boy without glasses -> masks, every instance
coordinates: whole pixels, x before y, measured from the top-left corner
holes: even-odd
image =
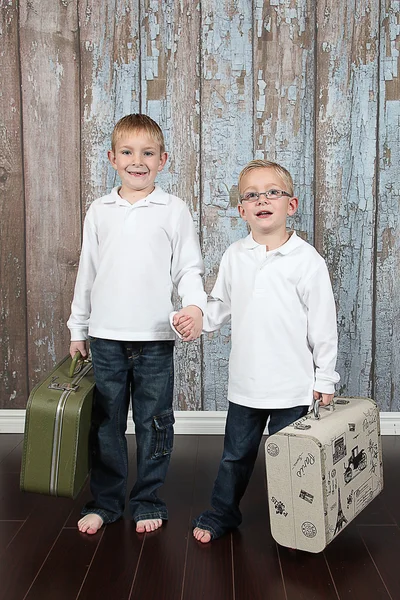
[[[239,505],[252,473],[261,439],[268,420],[268,431],[272,434],[303,416],[315,397],[325,404],[331,402],[339,376],[335,371],[337,352],[337,333],[335,305],[328,271],[324,260],[313,247],[286,229],[286,219],[297,211],[298,200],[294,195],[292,179],[288,171],[278,164],[263,160],[253,160],[243,169],[239,177],[240,215],[249,224],[251,232],[247,237],[232,244],[223,255],[217,279],[208,302],[203,326],[205,331],[216,331],[231,318],[231,351],[229,364],[228,407],[223,454],[211,498],[212,510],[207,510],[194,521],[194,537],[204,544],[240,525],[242,518]],[[173,318],[173,324],[183,339],[191,340],[195,334],[194,320],[178,312]]]
[[[146,115],[132,114],[122,118],[115,126],[108,158],[123,184],[92,203],[85,218],[82,250],[69,323],[71,334],[70,356],[78,351],[87,356],[87,338],[90,342],[96,384],[93,411],[93,449],[91,479],[92,501],[85,506],[78,527],[83,533],[94,534],[103,524],[117,520],[124,512],[128,468],[126,430],[128,409],[131,396],[137,447],[137,481],[130,494],[129,507],[138,532],[156,530],[168,517],[167,508],[156,492],[165,479],[173,443],[173,361],[174,335],[169,326],[172,288],[176,285],[184,307],[183,314],[190,315],[194,323],[194,335],[200,335],[206,299],[202,283],[203,264],[197,235],[188,208],[182,200],[165,192],[153,182],[167,161],[162,132],[157,124]]]

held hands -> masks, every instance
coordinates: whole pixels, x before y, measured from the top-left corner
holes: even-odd
[[[198,338],[202,332],[203,318],[202,311],[196,305],[191,305],[181,309],[181,310],[173,316],[173,325],[182,337],[184,342],[192,341]]]
[[[72,359],[75,355],[78,350],[81,354],[83,358],[86,358],[88,354],[88,345],[87,341],[73,341],[70,343],[70,347],[69,351]]]
[[[322,405],[328,405],[333,401],[334,395],[335,394],[328,394],[319,392],[315,390],[313,392],[313,396],[314,400],[319,400]]]

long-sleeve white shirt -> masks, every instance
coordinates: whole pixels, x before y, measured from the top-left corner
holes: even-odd
[[[204,270],[198,238],[191,215],[185,203],[180,199],[163,191],[160,187],[156,186],[153,192],[144,199],[132,204],[118,196],[118,187],[92,203],[85,218],[82,248],[71,313],[68,323],[72,341],[85,340],[88,336],[125,341],[171,340],[175,337],[169,326],[169,314],[172,309],[172,293],[174,284],[184,306],[195,305],[205,312],[206,298],[201,277]]]
[[[232,244],[223,255],[217,279],[209,300],[203,326],[205,331],[215,331],[231,318],[231,351],[229,365],[228,399],[234,403],[256,408],[283,408],[311,404],[314,390],[327,394],[334,393],[334,387],[340,377],[335,371],[337,352],[337,330],[335,305],[328,271],[324,260],[313,247],[301,239],[293,232],[288,241],[276,250],[267,252],[266,247],[255,242],[251,235]]]

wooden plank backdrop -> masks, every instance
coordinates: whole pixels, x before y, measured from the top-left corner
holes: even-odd
[[[124,114],[143,111],[158,121],[165,134],[169,159],[158,183],[187,201],[200,236],[206,266],[205,285],[209,292],[215,280],[221,255],[227,246],[248,232],[237,211],[237,178],[242,167],[254,157],[276,160],[291,170],[301,205],[291,224],[327,258],[338,308],[340,393],[373,396],[384,411],[400,411],[400,0],[165,0],[0,0],[0,141],[1,323],[0,408],[25,408],[29,388],[68,351],[67,321],[79,257],[83,218],[90,203],[118,183],[106,157],[113,125]],[[230,331],[228,326],[189,345],[177,344],[175,407],[181,410],[225,410]]]

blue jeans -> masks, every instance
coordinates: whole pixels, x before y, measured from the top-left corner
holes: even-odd
[[[216,480],[212,491],[211,504],[213,510],[207,510],[193,521],[193,525],[209,531],[213,539],[217,538],[240,525],[242,518],[239,505],[248,485],[257,456],[259,446],[269,417],[269,434],[273,434],[306,414],[308,409],[307,405],[281,409],[255,409],[229,402],[225,431],[224,448]]]
[[[135,521],[158,518],[167,520],[168,516],[165,504],[157,495],[157,489],[163,484],[167,471],[173,444],[173,427],[174,419],[172,407],[173,395],[173,341],[127,342],[90,338],[94,373],[96,382],[92,417],[92,464],[90,484],[93,500],[84,507],[82,514],[95,513],[100,515],[105,523],[113,522],[124,514],[128,469],[126,431],[128,410],[131,397],[133,418],[135,425],[137,452],[137,480],[130,494],[129,503],[130,513]]]

